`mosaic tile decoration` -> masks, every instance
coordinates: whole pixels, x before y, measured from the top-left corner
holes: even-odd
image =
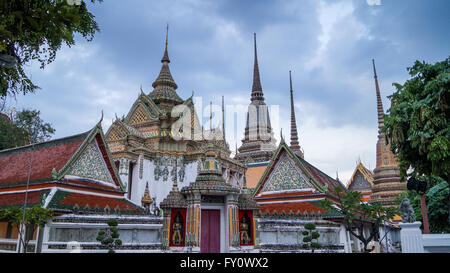
[[[147,114],[144,109],[142,105],[139,105],[133,114],[130,120],[130,124],[135,124],[143,122],[147,120]]]
[[[298,168],[294,164],[290,158],[284,153],[282,156],[269,177],[265,183],[261,192],[274,191],[310,188],[314,188],[306,180],[303,176]]]
[[[118,132],[114,129],[112,130],[111,131],[108,137],[108,140],[117,140],[121,138]]]
[[[114,184],[114,183],[108,174],[108,170],[107,170],[102,157],[101,153],[93,141],[88,145],[87,145],[85,150],[73,164],[70,170],[67,174],[85,178],[107,182]]]
[[[350,186],[349,190],[367,189],[371,189],[371,185],[364,177],[359,170],[358,170],[354,177],[353,182]]]

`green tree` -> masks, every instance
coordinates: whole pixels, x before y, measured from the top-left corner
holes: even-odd
[[[313,224],[315,223],[308,223],[304,225],[306,230],[301,233],[304,235],[303,240],[304,244],[304,248],[311,248],[312,250],[313,253],[314,251],[314,249],[318,249],[321,248],[321,244],[319,242],[318,244],[318,239],[320,236],[320,235],[316,230],[316,226]]]
[[[0,150],[20,146],[26,145],[27,136],[26,132],[21,129],[8,118],[0,115]]]
[[[0,0],[0,97],[22,93],[34,92],[39,87],[33,83],[24,70],[25,66],[35,59],[42,69],[54,60],[57,52],[63,44],[70,46],[75,45],[74,35],[78,33],[88,41],[92,40],[94,35],[99,29],[94,17],[88,10],[84,1],[77,2],[64,0]],[[97,0],[90,0],[91,3]]]
[[[22,249],[23,251],[27,249],[29,242],[32,238],[36,228],[38,227],[43,228],[47,222],[53,218],[53,211],[50,209],[42,208],[39,204],[32,207],[25,209],[25,215],[23,215],[23,208],[12,206],[8,208],[4,209],[0,209],[0,219],[9,222],[13,226],[18,229],[21,240]],[[22,223],[25,226],[25,234],[20,227]],[[25,219],[23,223],[21,219]]]
[[[36,143],[48,140],[54,134],[55,130],[50,124],[43,121],[40,117],[40,111],[24,109],[23,111],[16,112],[12,121],[3,116],[0,116],[0,131],[2,132],[0,135],[0,150],[25,145],[31,142]]]
[[[356,191],[345,191],[339,187],[335,187],[335,192],[337,193],[339,210],[344,215],[344,225],[349,232],[363,243],[365,253],[370,251],[367,247],[368,243],[373,240],[379,240],[379,227],[386,221],[388,221],[393,218],[397,211],[397,209],[393,207],[384,207],[379,203],[363,203],[361,194]],[[320,202],[321,207],[327,210],[335,210],[335,203],[327,199],[325,199]],[[368,228],[368,234],[364,233],[364,228]]]
[[[386,134],[386,139],[390,143],[392,152],[397,156],[402,177],[408,176],[425,177],[437,176],[450,183],[450,128],[449,115],[450,93],[450,57],[443,61],[432,64],[416,61],[412,67],[407,68],[411,77],[402,85],[394,82],[396,90],[389,98],[391,102],[391,106],[384,117],[385,125],[383,129]],[[447,196],[447,209],[450,210],[450,196]],[[448,221],[450,224],[450,212]]]
[[[32,143],[36,143],[44,141],[49,140],[52,134],[54,134],[55,130],[50,124],[43,121],[40,117],[40,111],[36,110],[31,110],[25,109],[21,111],[16,112],[14,120],[15,125],[27,133],[27,137]]]
[[[122,241],[119,238],[119,234],[117,226],[118,226],[118,222],[117,219],[112,218],[107,221],[108,227],[109,225],[109,230],[104,231],[104,230],[99,231],[96,240],[100,242],[109,249],[108,253],[115,253],[114,249],[118,246],[122,245]]]

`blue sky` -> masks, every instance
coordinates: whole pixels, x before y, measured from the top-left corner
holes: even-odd
[[[44,120],[51,123],[56,130],[55,137],[62,137],[88,130],[99,121],[102,109],[105,115],[103,126],[105,132],[116,115],[126,115],[140,91],[141,84],[145,94],[152,91],[151,85],[159,73],[164,48],[165,26],[169,22],[169,43],[170,69],[177,84],[179,96],[186,100],[195,90],[195,96],[201,96],[205,107],[211,101],[220,106],[222,94],[227,105],[247,105],[250,101],[253,65],[253,32],[257,33],[258,55],[262,85],[267,105],[279,106],[279,117],[272,117],[276,138],[280,139],[279,132],[282,127],[284,137],[289,140],[289,70],[292,70],[295,106],[300,143],[304,150],[306,159],[334,178],[339,171],[339,178],[345,182],[351,175],[359,157],[367,167],[374,168],[377,131],[375,90],[371,61],[375,58],[385,111],[391,105],[387,98],[393,91],[392,82],[403,83],[408,77],[406,69],[417,60],[432,62],[440,61],[449,56],[450,1],[382,0],[354,0],[232,1],[228,0],[208,1],[199,0],[159,1],[134,0],[130,1],[107,0],[100,4],[88,4],[101,29],[92,42],[87,42],[78,37],[76,46],[61,49],[54,62],[42,70],[35,63],[29,66],[28,71],[35,83],[42,88],[35,93],[17,97],[11,104],[17,104],[17,109],[28,108],[39,109]],[[243,135],[243,128],[233,128],[227,124],[227,139],[233,150]]]

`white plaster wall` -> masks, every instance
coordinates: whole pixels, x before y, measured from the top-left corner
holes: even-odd
[[[163,180],[163,176],[161,175],[158,180],[155,180],[154,172],[155,170],[155,165],[152,160],[144,159],[143,162],[144,167],[143,170],[142,179],[139,178],[139,161],[133,169],[133,176],[131,197],[131,201],[132,201],[140,205],[141,203],[141,199],[144,194],[147,181],[149,186],[149,192],[151,197],[155,202],[155,204],[159,207],[160,202],[162,202],[170,192],[173,186],[173,178],[170,174],[173,168],[169,166],[168,169],[169,173],[168,177],[166,181]],[[178,176],[177,179],[178,189],[180,190],[184,187],[195,181],[197,174],[197,162],[192,162],[185,165],[185,176],[183,181],[180,181]]]

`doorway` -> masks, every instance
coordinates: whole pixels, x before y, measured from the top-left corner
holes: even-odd
[[[201,212],[201,234],[200,253],[220,253],[220,210],[202,209]]]

